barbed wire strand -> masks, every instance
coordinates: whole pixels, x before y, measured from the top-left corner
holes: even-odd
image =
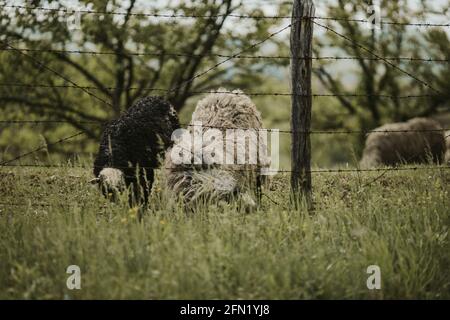
[[[94,94],[88,90],[81,87],[71,80],[57,71],[51,68],[44,64],[40,61],[32,56],[26,53],[16,49],[11,45],[8,42],[2,41],[3,44],[7,46],[14,50],[20,54],[32,60],[36,64],[40,67],[45,69],[82,90],[83,92],[107,105],[113,107],[110,103]],[[40,147],[29,152],[24,153],[10,160],[4,161],[0,163],[0,166],[4,166],[6,164],[10,163],[28,156],[40,151],[50,146],[54,146],[54,145],[65,142],[86,133],[84,131],[80,131],[75,134],[68,136],[46,145]]]
[[[265,42],[274,36],[291,27],[292,24],[289,25],[271,34],[266,38],[246,48],[240,52],[227,58],[227,59],[220,62],[205,71],[194,76],[176,88],[167,90],[169,92],[178,90],[196,79],[213,70],[219,66],[247,51]],[[66,81],[70,82],[72,86],[82,90],[91,96],[111,106],[111,104],[92,93],[84,87],[79,86],[75,83],[58,72],[48,67],[33,57],[13,47],[8,43],[4,42],[6,46],[15,51],[31,59],[41,67],[52,72]],[[314,23],[342,37],[348,41],[350,41],[357,45],[362,49],[366,51],[370,54],[381,60],[423,84],[435,91],[441,93],[428,84],[393,64],[364,47],[343,35],[326,26],[324,26],[314,21]],[[0,164],[3,165],[39,151],[47,147],[43,146],[35,150],[26,153],[6,162]],[[61,139],[47,146],[57,144],[68,140],[85,132],[80,132],[75,135]],[[326,95],[330,97],[335,95]],[[315,95],[318,96],[325,96],[323,95]],[[413,97],[412,95],[407,97]]]
[[[238,53],[218,63],[204,71],[195,75],[191,78],[179,85],[172,89],[168,90],[168,93],[176,91],[181,89],[190,83],[208,73],[217,68],[228,61],[241,54],[258,46],[287,29],[292,25],[290,24],[277,31],[272,33],[267,37],[260,41],[259,41],[248,47],[247,47]],[[110,106],[112,106],[110,103],[94,94],[86,89],[77,85],[77,84],[58,72],[48,67],[32,56],[24,52],[16,50],[21,54],[31,59],[40,66],[50,71],[56,75],[67,81],[76,87],[82,90],[98,100]],[[17,157],[4,163],[0,163],[0,166],[6,163],[12,162],[20,159],[24,157],[28,156],[45,148],[45,146],[21,155]],[[58,144],[73,138],[81,133],[80,132],[76,135],[61,139],[56,142],[51,144],[52,145]],[[15,50],[15,48],[8,43],[2,41],[5,45]]]
[[[58,53],[69,54],[92,55],[142,56],[150,56],[159,57],[163,56],[184,57],[190,57],[194,58],[203,57],[208,57],[229,58],[233,55],[227,55],[215,53],[205,54],[174,53],[172,52],[125,52],[121,53],[112,51],[100,51],[78,50],[47,49],[45,48],[35,49],[25,48],[17,48],[15,49],[27,52],[39,52]],[[373,57],[340,56],[322,56],[318,57],[298,57],[297,60],[358,60],[377,61],[382,59]],[[436,62],[449,63],[450,59],[423,58],[419,57],[383,57],[383,59],[395,61],[424,62]],[[280,55],[276,56],[264,55],[249,56],[243,55],[233,56],[234,59],[273,59],[275,60],[280,59],[288,60],[293,58],[290,56],[284,56]],[[0,48],[0,51],[13,51],[11,48]]]
[[[4,207],[8,206],[19,207],[26,207],[30,206],[43,207],[51,207],[51,204],[47,203],[16,203],[0,202],[0,206],[4,206]],[[61,206],[61,204],[57,205],[60,206]]]
[[[436,165],[434,166],[424,166],[402,167],[397,166],[385,168],[369,168],[365,169],[361,168],[331,169],[313,169],[306,172],[314,174],[335,173],[347,173],[368,172],[401,171],[418,171],[450,169],[450,166],[444,165]],[[67,165],[69,166],[46,164],[6,164],[2,167],[18,167],[41,168],[46,168],[65,169],[69,168],[92,169],[96,166],[74,165]],[[202,165],[180,165],[180,167],[150,167],[145,166],[143,167],[138,167],[143,170],[170,170],[174,171],[199,170],[205,170],[205,168],[196,168]],[[241,172],[252,172],[256,169],[248,168],[230,168],[210,166],[208,169]],[[297,172],[296,171],[284,169],[276,169],[266,168],[260,165],[254,165],[268,173],[273,173],[275,174],[280,173],[284,174]],[[113,166],[117,169],[128,169],[131,167]]]
[[[366,187],[374,183],[383,177],[387,172],[392,171],[402,171],[411,170],[415,171],[420,170],[450,169],[450,166],[416,167],[397,167],[387,168],[363,169],[358,168],[356,169],[341,169],[311,170],[310,173],[343,173],[354,172],[358,173],[363,172],[373,172],[382,171],[382,174],[377,177],[364,185],[359,192],[360,192]],[[30,203],[26,204],[22,203],[12,203],[0,202],[0,206],[29,206],[50,207],[53,205],[46,203]],[[266,196],[269,200],[277,205],[279,204],[275,201],[265,193],[262,193],[262,196]],[[282,169],[281,173],[292,173],[295,171],[283,170]],[[250,171],[253,169],[242,169],[238,171]],[[68,205],[64,205],[58,204],[55,206],[64,206],[71,207]],[[44,165],[35,165],[33,166],[49,167]],[[24,165],[8,165],[11,166],[19,166],[23,167]],[[449,138],[450,136],[449,134],[444,138]],[[54,166],[60,168],[66,168],[59,166]],[[164,168],[172,170],[175,168]],[[281,171],[277,170],[275,172],[279,173]],[[224,170],[230,170],[228,169],[221,169]]]
[[[381,174],[369,182],[365,184],[361,187],[359,192],[360,192],[365,188],[371,185],[377,181],[379,180],[386,175],[389,171],[384,170]],[[405,160],[409,161],[419,155],[417,153],[407,159]],[[445,140],[450,137],[450,134],[444,137],[444,141]],[[400,166],[398,165],[397,165],[393,168],[397,168]],[[450,166],[448,167],[449,169],[450,167]]]
[[[421,94],[423,95],[407,95],[403,96],[380,94],[310,94],[298,94],[283,92],[238,92],[228,91],[213,90],[209,91],[190,91],[190,94],[194,95],[216,93],[235,95],[260,96],[283,96],[288,97],[293,96],[319,98],[340,97],[351,97],[355,98],[366,97],[376,97],[396,100],[399,99],[409,99],[430,98],[439,97],[439,95]],[[0,87],[14,87],[37,88],[73,89],[100,90],[100,88],[93,86],[65,85],[67,84],[59,85],[33,84],[28,83],[0,83]],[[140,87],[131,87],[122,89],[127,90],[144,90],[149,91],[170,93],[175,89],[166,89],[149,87],[138,88]],[[121,88],[115,87],[105,87],[104,89],[112,91]]]
[[[66,137],[39,147],[29,152],[23,153],[12,159],[4,161],[0,163],[0,167],[11,163],[15,161],[30,155],[42,150],[60,143],[62,143],[84,134],[86,133],[84,131],[80,131],[70,136]]]
[[[367,52],[371,55],[382,60],[387,64],[397,70],[418,82],[425,86],[429,88],[433,91],[439,94],[443,95],[443,93],[436,89],[432,86],[426,82],[422,80],[405,70],[401,68],[387,60],[383,58],[374,52],[364,46],[344,35],[327,26],[321,24],[316,22],[317,21],[313,21],[313,23],[333,33],[351,43],[361,49]]]
[[[382,177],[389,171],[402,171],[437,170],[450,169],[450,166],[441,166],[425,167],[398,167],[386,168],[364,169],[330,169],[310,170],[310,173],[314,174],[333,173],[349,173],[372,172],[378,172],[382,171],[383,173],[363,186],[361,190],[367,186],[377,181]],[[16,203],[12,203],[0,202],[0,206],[32,206],[34,205],[40,207],[51,207],[53,204],[43,203],[32,204]],[[265,172],[280,173],[284,174],[288,173],[292,173],[295,171],[287,170],[274,170],[270,171],[270,169]],[[279,204],[275,201],[265,193],[262,193],[262,196],[266,196],[269,200],[276,204]],[[254,171],[251,169],[232,169],[230,170],[236,171]],[[29,165],[35,167],[44,167],[48,168],[50,165]],[[23,167],[27,165],[15,165],[9,165],[7,166]],[[58,166],[54,165],[53,168],[68,168],[66,167]],[[229,171],[230,169],[228,167],[227,169],[215,168],[220,170]],[[174,170],[173,166],[172,168],[163,168],[169,170]],[[57,204],[56,206],[67,206],[65,205]],[[187,168],[179,168],[183,171]],[[86,169],[90,167],[82,166]],[[162,169],[160,168],[151,168],[154,169]]]
[[[257,47],[284,31],[290,28],[292,24],[290,24],[282,28],[277,31],[270,34],[265,38],[245,48],[239,52],[220,62],[214,65],[206,70],[195,75],[191,78],[187,80],[179,85],[171,89],[169,89],[168,93],[171,92],[175,92],[185,87],[189,84],[193,82],[195,80],[201,77],[222,65],[231,60],[236,56],[238,56],[248,51]]]
[[[267,128],[256,129],[240,127],[213,126],[203,125],[187,124],[183,124],[184,126],[189,127],[195,127],[212,128],[226,130],[224,129],[247,130],[264,131],[269,132],[290,133],[315,134],[325,134],[329,135],[342,134],[359,134],[378,133],[382,133],[386,134],[393,133],[428,132],[437,132],[435,133],[444,132],[450,130],[450,128],[434,129],[429,129],[391,130],[380,130],[376,129],[372,130],[332,130],[334,131],[318,130],[303,131],[293,130],[284,130],[271,128]]]
[[[48,71],[49,71],[57,76],[70,83],[70,84],[86,93],[90,96],[98,100],[107,105],[113,107],[110,103],[94,94],[88,90],[84,88],[79,86],[73,81],[68,78],[59,72],[49,67],[34,57],[28,54],[17,49],[7,42],[3,41],[0,40],[4,45],[8,47],[31,60],[40,67]]]
[[[41,124],[39,123],[48,124],[68,124],[72,123],[77,124],[89,124],[102,125],[108,122],[108,121],[103,122],[101,121],[78,121],[58,120],[0,120],[0,124]]]
[[[225,129],[245,130],[249,130],[284,133],[292,133],[296,132],[300,133],[319,134],[329,135],[344,134],[357,134],[380,133],[384,133],[386,134],[391,133],[430,132],[442,132],[449,131],[450,128],[434,129],[422,129],[388,130],[366,129],[368,130],[322,130],[300,131],[296,131],[271,128],[267,128],[255,129],[242,127],[222,126],[199,125],[187,123],[181,123],[181,126],[188,127],[198,127],[218,129],[227,130]],[[74,124],[72,123],[81,124],[90,124],[102,126],[109,122],[107,121],[78,121],[56,120],[0,120],[0,125],[11,124],[37,124],[41,123],[46,124]]]
[[[99,10],[80,9],[62,8],[34,7],[19,5],[0,4],[0,7],[6,8],[43,11],[56,12],[61,12],[67,14],[73,14],[78,13],[83,14],[106,15],[114,15],[142,17],[167,18],[175,19],[178,18],[201,18],[208,19],[226,17],[244,19],[250,19],[261,20],[266,19],[270,20],[293,19],[291,18],[300,19],[311,19],[333,21],[342,21],[362,23],[371,23],[373,22],[363,19],[354,19],[334,17],[324,17],[320,16],[302,17],[283,16],[271,15],[261,15],[235,14],[216,14],[212,15],[198,14],[182,14],[174,13],[170,14],[162,13],[151,13],[123,12]],[[418,27],[450,27],[450,23],[441,23],[419,22],[411,23],[407,22],[385,21],[380,21],[379,24],[384,25],[396,25]]]
[[[206,70],[195,75],[189,79],[178,85],[173,88],[169,89],[150,88],[146,90],[165,91],[167,94],[175,92],[181,89],[191,83],[195,80],[201,77],[214,70],[220,66],[240,55],[245,52],[259,46],[273,37],[277,35],[291,27],[291,23],[277,31],[270,34],[265,38],[247,47],[239,52],[216,64]],[[112,106],[110,103],[103,99],[90,92],[87,88],[93,89],[95,87],[82,87],[78,85],[58,72],[46,66],[34,57],[27,54],[13,47],[8,43],[4,42],[5,45],[27,57],[28,57],[37,63],[42,67],[52,72],[66,81],[68,81],[73,86],[84,91],[85,92],[106,104]],[[58,86],[61,87],[70,87],[65,85],[66,86]]]

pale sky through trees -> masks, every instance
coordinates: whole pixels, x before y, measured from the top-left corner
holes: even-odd
[[[157,0],[153,1],[143,0],[136,0],[134,12],[151,12],[156,8],[162,11],[159,13],[174,13],[171,9],[179,4],[179,0]],[[277,5],[281,2],[292,2],[292,0],[233,0],[233,4],[244,3],[245,7],[249,9],[259,8],[263,10],[266,15],[277,15]],[[431,2],[436,12],[443,12],[426,18],[426,22],[437,23],[449,23],[450,17],[444,13],[445,6],[448,6],[450,0],[435,0]],[[250,26],[247,20],[230,17],[226,23],[225,28],[231,30],[236,34],[244,37]],[[328,5],[336,3],[336,0],[315,0],[316,16],[321,16],[332,17],[333,13],[327,10]],[[86,6],[79,6],[79,0],[60,0],[59,4],[65,5],[72,9],[88,10],[93,8],[90,5]],[[290,19],[282,19],[270,29],[274,32],[284,27],[290,23]],[[260,47],[265,54],[277,54],[275,47],[268,44],[264,44]],[[351,68],[351,62],[343,62],[330,67],[339,70]],[[129,0],[120,1],[123,9],[119,9],[116,7],[107,8],[107,10],[116,11],[125,11],[129,5]],[[419,8],[421,0],[397,0],[400,1],[406,1],[413,8]],[[289,40],[289,29],[276,36],[277,39],[285,39],[287,44]],[[320,37],[327,31],[323,28],[315,27],[314,33],[315,37]],[[7,3],[18,5],[26,5],[26,1],[22,0],[18,1],[7,1]],[[56,2],[45,4],[45,2],[39,6],[47,7],[58,6]],[[369,15],[366,16],[359,14],[352,17],[356,19],[367,19]],[[326,55],[335,53],[325,48],[322,53]],[[422,22],[425,20],[418,18],[410,19],[415,22]],[[189,19],[180,19],[180,23],[189,23]],[[123,19],[123,15],[116,15],[115,19]],[[353,83],[351,76],[347,79],[349,84]],[[450,34],[450,28],[445,28],[448,33]],[[149,19],[161,19],[157,18],[149,17]],[[381,0],[375,0],[375,4]],[[274,73],[279,73],[275,69]],[[413,28],[412,32],[416,32]]]

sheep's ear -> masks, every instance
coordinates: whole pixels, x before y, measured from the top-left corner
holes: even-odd
[[[99,178],[95,178],[91,180],[88,182],[91,184],[97,184],[101,181],[100,180]]]

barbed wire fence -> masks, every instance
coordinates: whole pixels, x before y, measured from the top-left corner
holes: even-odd
[[[441,96],[441,92],[425,81],[395,64],[403,61],[414,63],[450,63],[450,59],[441,59],[413,57],[384,57],[356,42],[327,25],[316,21],[345,21],[351,23],[369,23],[369,20],[332,17],[310,16],[243,15],[231,14],[229,18],[263,20],[261,19],[282,20],[290,19],[291,23],[270,34],[265,38],[232,55],[226,55],[215,53],[210,53],[203,55],[188,54],[180,52],[129,52],[123,53],[130,56],[147,56],[200,57],[211,57],[224,59],[204,71],[198,73],[178,86],[169,89],[161,88],[143,88],[147,91],[162,93],[166,96],[191,83],[232,60],[239,59],[257,60],[276,59],[313,61],[324,60],[338,61],[343,60],[360,60],[379,61],[403,74],[431,90],[436,94],[412,95],[397,96],[393,95],[342,94],[301,94],[290,92],[258,92],[232,93],[237,95],[242,94],[253,96],[280,96],[310,98],[310,99],[332,97],[375,97],[387,99],[419,99]],[[316,26],[336,35],[367,53],[369,57],[335,56],[309,56],[297,57],[278,55],[246,55],[245,53],[259,46],[285,31],[292,29],[295,24],[310,21]],[[86,55],[117,55],[117,52],[109,51],[81,50],[61,50],[50,48],[23,48],[1,40],[2,45],[0,51],[12,51],[28,59],[38,67],[53,74],[67,83],[63,85],[52,85],[32,83],[0,83],[0,87],[37,88],[47,88],[64,90],[71,89],[79,90],[105,105],[112,106],[108,101],[94,93],[98,88],[94,86],[79,85],[68,77],[47,65],[31,54],[41,52]],[[335,169],[311,169],[304,171],[311,174],[376,172],[382,173],[372,181],[376,181],[390,171],[418,171],[450,169],[450,166],[440,165],[433,166],[395,166],[388,168],[363,169],[359,168]],[[51,142],[7,160],[0,162],[1,167],[65,168],[64,165],[22,163],[17,163],[17,161],[56,145],[62,144],[85,134],[83,130]],[[302,131],[296,130],[281,130],[268,128],[268,132],[275,131],[280,133],[292,135],[298,133],[305,135],[341,135],[382,133],[387,134],[413,132],[444,132],[450,130],[450,128],[439,130],[309,130]],[[74,10],[62,8],[33,7],[21,5],[0,4],[0,8],[6,8],[22,10],[34,10],[60,12],[64,14],[123,15],[128,14],[121,12],[87,10]],[[131,16],[150,17],[166,19],[182,19],[215,18],[223,17],[223,15],[169,14],[151,13],[128,13]],[[51,120],[19,119],[17,120],[0,120],[0,125],[47,124],[72,124],[65,120]],[[450,23],[436,23],[422,22],[410,23],[391,21],[379,21],[383,25],[397,25],[422,28],[433,27],[450,27]],[[82,124],[103,126],[107,122],[95,121],[78,121]],[[297,173],[297,170],[277,170],[276,173],[285,174]],[[0,203],[0,205],[20,206],[25,204]],[[71,167],[88,168],[93,167],[82,165],[71,165]],[[193,91],[192,94],[208,94],[211,92]],[[233,127],[213,127],[219,129],[240,129]],[[108,90],[114,91],[117,87],[104,87]],[[126,90],[137,90],[139,88],[131,87]],[[48,204],[35,204],[39,206],[48,206]],[[181,124],[186,127],[192,124]]]

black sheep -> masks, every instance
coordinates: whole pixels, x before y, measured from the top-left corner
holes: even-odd
[[[130,205],[141,203],[147,203],[154,178],[154,168],[158,167],[158,159],[171,144],[171,136],[173,131],[180,127],[177,115],[170,103],[160,97],[150,96],[142,99],[126,111],[117,119],[112,121],[107,124],[102,135],[98,154],[94,163],[94,174],[96,178],[92,181],[99,184],[105,196],[110,195],[115,195],[126,187],[131,187],[130,198]]]

